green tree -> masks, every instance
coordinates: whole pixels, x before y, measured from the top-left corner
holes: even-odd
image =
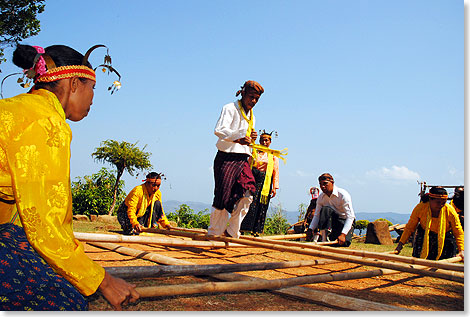
[[[264,234],[269,235],[286,234],[289,227],[290,226],[285,216],[285,212],[282,208],[280,203],[276,208],[272,209],[272,212],[268,216],[265,223],[264,230]]]
[[[195,213],[190,207],[185,204],[182,204],[177,211],[168,214],[167,216],[168,220],[176,222],[178,227],[187,228],[197,228],[208,229],[210,222],[210,214],[207,213],[208,209]]]
[[[110,207],[113,202],[112,196],[114,186],[116,182],[116,178],[112,171],[102,167],[99,172],[90,176],[78,177],[76,181],[72,182],[72,187],[71,185],[73,212],[74,214],[95,215],[100,215],[107,214]],[[120,204],[126,197],[124,190],[124,181],[122,180],[118,183],[117,202]]]
[[[107,140],[102,142],[100,147],[96,148],[94,153],[92,153],[92,157],[97,161],[102,162],[107,162],[115,166],[117,170],[116,176],[116,180],[113,191],[113,202],[109,209],[108,214],[112,215],[115,207],[119,181],[120,181],[125,170],[133,177],[136,170],[142,171],[153,167],[149,159],[152,153],[144,152],[146,145],[141,149],[136,146],[137,142],[133,144],[124,141],[120,142],[113,140]]]
[[[359,231],[359,235],[361,235],[362,234],[362,230],[367,229],[367,227],[369,223],[369,221],[367,220],[359,220],[357,221],[356,221],[355,225],[355,229],[358,229]]]
[[[12,46],[24,39],[38,34],[40,30],[40,22],[37,18],[37,15],[43,12],[45,5],[43,4],[45,0],[0,0],[0,63],[5,61],[4,54],[4,49],[9,46]]]

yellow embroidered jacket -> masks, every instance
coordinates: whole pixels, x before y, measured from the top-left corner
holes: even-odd
[[[12,98],[0,100],[0,186],[1,198],[16,202],[12,204],[0,203],[0,224],[10,222],[23,227],[29,242],[45,261],[59,274],[65,278],[84,295],[89,295],[95,292],[103,280],[105,273],[104,269],[85,254],[82,244],[74,238],[72,223],[72,201],[70,183],[70,145],[72,134],[70,127],[66,122],[65,113],[55,94],[43,89],[27,94],[22,94]]]
[[[415,230],[419,223],[423,229],[427,229],[425,227],[428,213],[430,213],[429,202],[425,203],[421,202],[413,209],[412,213],[408,222],[400,239],[400,240],[404,245],[406,243],[411,235]],[[464,233],[457,214],[454,208],[450,204],[445,204],[441,211],[446,218],[445,223],[446,225],[445,232],[452,230],[453,234],[454,234],[459,251],[464,251]],[[439,233],[439,218],[431,218],[430,231],[437,233]]]
[[[161,195],[161,191],[157,190],[151,197],[146,189],[145,184],[134,187],[129,193],[126,198],[124,202],[128,208],[127,211],[130,223],[134,228],[138,223],[137,218],[142,217],[145,213],[148,206],[151,205],[151,212],[153,212],[153,205],[155,201],[160,201],[162,204]],[[170,224],[163,210],[163,204],[162,207],[162,217],[156,221],[162,226],[165,227]],[[147,227],[151,227],[150,223],[145,225]],[[149,216],[149,221],[153,217]]]

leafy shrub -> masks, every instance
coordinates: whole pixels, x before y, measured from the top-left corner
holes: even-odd
[[[207,213],[208,210],[200,211],[196,213],[188,206],[186,204],[182,204],[177,211],[169,213],[167,216],[168,220],[176,222],[178,227],[187,228],[197,228],[208,229],[210,222],[210,214]]]
[[[287,233],[287,230],[290,226],[284,214],[285,214],[280,205],[277,208],[273,209],[273,210],[268,216],[265,223],[264,230],[264,234],[269,235],[277,235],[282,234],[282,235]]]
[[[93,215],[107,215],[113,200],[114,193],[113,188],[116,181],[116,177],[113,172],[103,167],[99,172],[90,176],[76,177],[77,181],[72,182],[72,187],[71,185],[73,212],[74,214]],[[119,206],[126,197],[124,190],[124,182],[122,179],[119,183],[116,202]]]
[[[362,230],[367,229],[369,222],[368,220],[359,220],[355,222],[355,224],[354,228],[358,230],[359,230],[359,235],[363,234],[362,233]]]

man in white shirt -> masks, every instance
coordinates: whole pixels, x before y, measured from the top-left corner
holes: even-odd
[[[328,236],[329,240],[332,241],[337,239],[340,246],[344,246],[348,247],[351,243],[354,227],[355,217],[350,194],[345,190],[334,185],[334,178],[328,173],[324,173],[319,178],[320,188],[322,191],[317,200],[316,211],[307,233],[307,240],[312,240],[314,229],[325,230],[323,233],[331,229],[331,231]],[[315,235],[314,241],[317,241],[319,235]],[[326,234],[323,234],[322,242],[326,238]]]
[[[255,119],[252,109],[256,104],[264,90],[262,86],[255,81],[247,81],[235,95],[241,94],[241,99],[224,106],[214,131],[215,135],[219,138],[216,144],[218,151],[214,161],[214,174],[215,186],[208,235],[224,235],[239,238],[241,223],[248,211],[256,190],[254,178],[247,159],[252,155],[249,144],[254,143],[257,137],[257,133],[255,129]]]

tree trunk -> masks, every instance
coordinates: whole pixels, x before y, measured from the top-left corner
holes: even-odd
[[[117,192],[120,179],[121,178],[124,171],[125,170],[120,170],[118,169],[116,180],[114,187],[113,201],[111,206],[108,212],[109,217],[110,216],[113,214],[116,202],[117,196]]]

